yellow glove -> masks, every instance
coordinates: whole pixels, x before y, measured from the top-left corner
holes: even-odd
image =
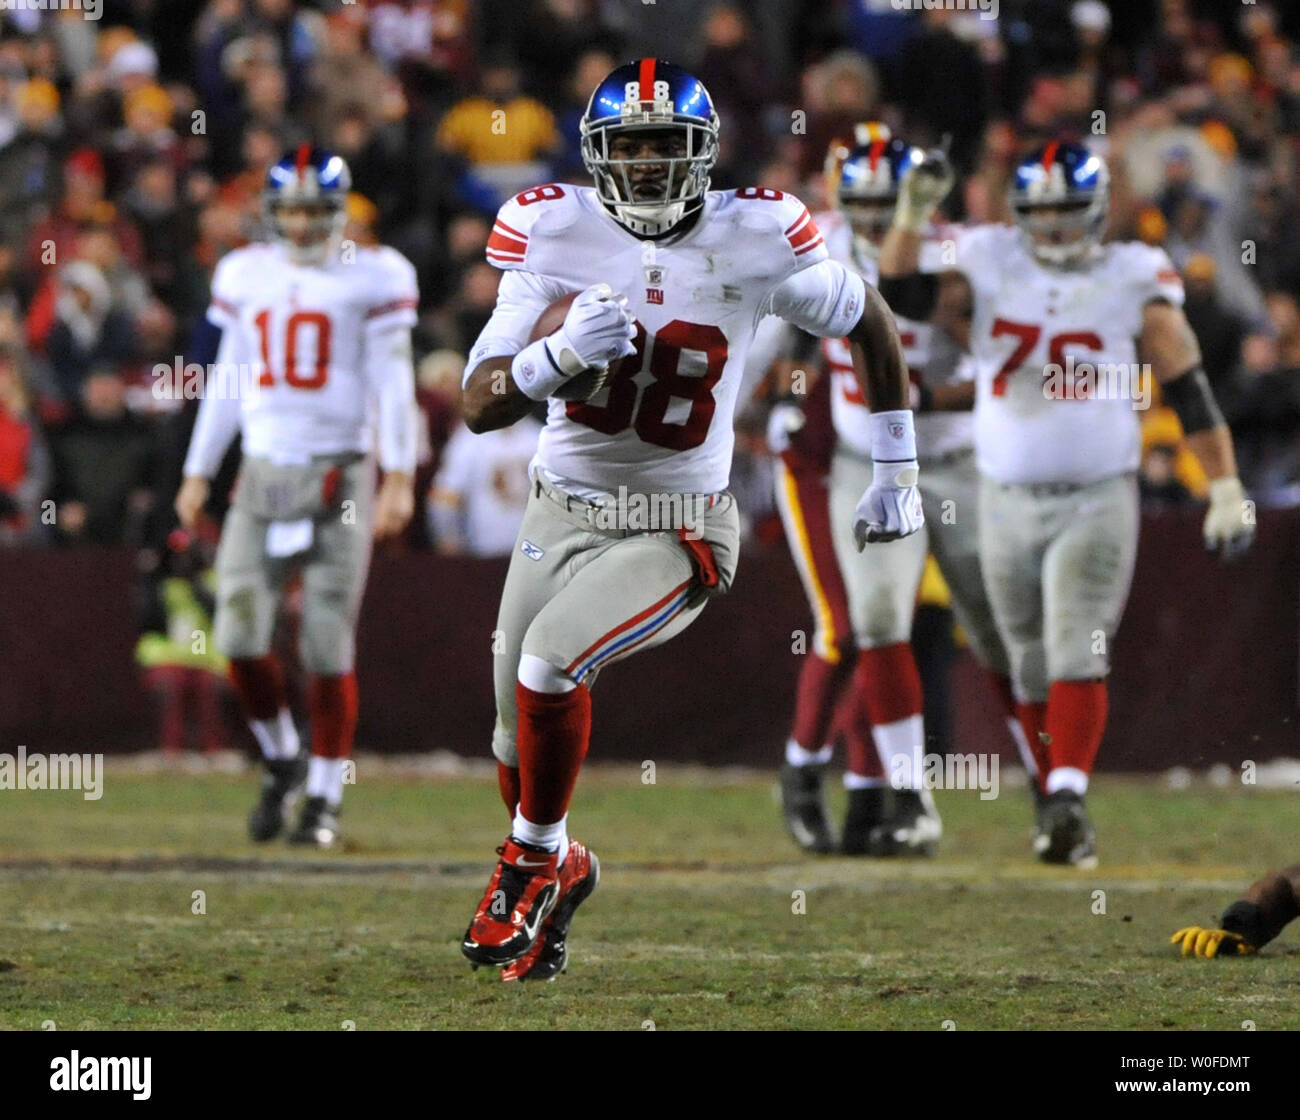
[[[1239,934],[1222,929],[1207,929],[1197,926],[1190,926],[1179,930],[1171,938],[1171,944],[1180,944],[1183,956],[1193,955],[1206,959],[1212,959],[1221,953],[1226,956],[1239,955],[1247,955],[1255,952],[1255,947],[1249,943]]]

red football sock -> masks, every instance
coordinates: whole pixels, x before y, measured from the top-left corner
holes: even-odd
[[[257,658],[230,659],[229,668],[230,678],[242,711],[246,718],[252,720],[272,719],[287,703],[283,668],[273,653]]]
[[[540,693],[517,682],[516,693],[518,720],[516,737],[520,780],[519,811],[529,822],[542,825],[559,822],[565,814],[589,745],[591,718],[590,692],[583,684],[566,693]]]
[[[498,787],[512,822],[520,799],[520,771],[518,767],[509,767],[498,761],[497,766]]]
[[[862,696],[870,722],[877,727],[923,713],[922,684],[910,643],[901,642],[883,647],[859,651],[853,684]]]
[[[328,676],[316,675],[311,678],[309,693],[309,705],[313,756],[343,760],[350,756],[358,717],[359,700],[355,673]]]
[[[1044,785],[1051,766],[1049,751],[1047,745],[1043,743],[1041,733],[1045,730],[1047,704],[1042,702],[1016,703],[1016,715],[1020,722],[1038,770],[1038,779],[1040,787]]]
[[[842,690],[831,725],[832,741],[842,736],[846,757],[846,771],[859,777],[884,778],[884,769],[881,763],[879,753],[875,746],[862,690],[851,680],[849,686]]]
[[[1053,681],[1050,688],[1046,712],[1046,729],[1050,738],[1049,750],[1052,767],[1071,767],[1090,774],[1103,736],[1108,710],[1108,692],[1104,680]]]
[[[851,676],[853,669],[853,653],[851,649],[844,652],[836,662],[830,662],[813,653],[806,657],[798,677],[795,709],[791,737],[800,747],[808,751],[817,751],[829,741],[829,732],[840,686]]]

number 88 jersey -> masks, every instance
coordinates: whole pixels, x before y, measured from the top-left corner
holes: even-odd
[[[1136,345],[1147,304],[1157,299],[1181,307],[1183,295],[1181,280],[1164,250],[1133,242],[1106,243],[1078,268],[1049,268],[1039,263],[1026,248],[1019,231],[1006,226],[987,225],[955,230],[955,265],[969,280],[974,301],[969,345],[977,364],[975,439],[979,471],[1005,484],[1064,483],[1085,485],[1137,470],[1140,454],[1140,409],[1145,405]]]
[[[494,313],[470,352],[465,379],[487,358],[518,354],[541,313],[559,297],[603,281],[625,296],[637,325],[634,354],[612,365],[605,387],[588,402],[551,401],[535,464],[569,492],[589,497],[618,493],[717,493],[727,487],[734,441],[733,416],[748,349],[758,321],[767,313],[789,314],[794,303],[800,325],[819,335],[843,334],[861,314],[859,282],[828,261],[823,239],[806,207],[792,196],[764,188],[707,193],[698,221],[683,235],[669,242],[638,239],[613,220],[591,188],[549,184],[526,191],[502,206],[487,247],[487,260],[505,271]],[[807,272],[797,300],[783,282]]]

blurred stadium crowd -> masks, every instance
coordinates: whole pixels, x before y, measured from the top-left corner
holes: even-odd
[[[494,210],[507,195],[540,181],[588,181],[579,153],[578,121],[596,81],[625,58],[652,52],[691,67],[711,91],[724,121],[715,188],[764,183],[824,206],[820,169],[829,142],[878,117],[915,144],[931,145],[947,134],[963,181],[947,205],[954,220],[1000,220],[1008,176],[1022,152],[1049,137],[1083,139],[1110,159],[1115,182],[1110,233],[1165,245],[1187,281],[1188,313],[1237,441],[1243,479],[1260,506],[1300,505],[1300,5],[1183,0],[1001,0],[996,20],[965,12],[896,10],[890,0],[747,0],[746,4],[616,0],[103,0],[102,19],[38,10],[0,12],[0,543],[11,545],[160,545],[175,524],[170,508],[196,403],[155,397],[152,370],[212,351],[203,316],[211,268],[226,251],[258,236],[263,173],[285,148],[309,139],[342,153],[354,171],[349,237],[393,244],[417,265],[423,294],[416,349],[429,452],[418,484],[427,489],[453,435],[462,355],[492,310],[498,273],[482,257]],[[1142,481],[1150,505],[1186,502],[1202,487],[1170,412],[1149,413]],[[759,420],[742,418],[734,485],[755,524],[772,506]],[[456,481],[447,480],[442,508],[412,525],[410,546],[458,549]],[[456,479],[474,472],[454,454]]]

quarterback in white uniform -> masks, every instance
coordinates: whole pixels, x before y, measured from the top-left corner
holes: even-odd
[[[1095,835],[1082,803],[1105,726],[1110,646],[1126,600],[1136,554],[1139,507],[1135,479],[1140,447],[1139,410],[1149,403],[1139,359],[1148,365],[1211,480],[1205,539],[1228,555],[1248,545],[1254,529],[1236,471],[1231,438],[1208,387],[1195,337],[1183,314],[1181,281],[1164,251],[1138,243],[1101,243],[1108,207],[1107,168],[1083,146],[1053,142],[1019,165],[1009,197],[1017,228],[988,225],[953,231],[954,264],[969,286],[972,315],[970,346],[978,365],[974,436],[981,482],[979,518],[982,567],[998,626],[1009,653],[1022,723],[1036,760],[1042,794],[1033,847],[1044,862],[1090,867],[1097,861]],[[951,172],[937,153],[906,176],[893,224],[881,252],[882,287],[903,310],[924,311],[933,298],[933,286],[917,268],[922,228],[951,183]]]
[[[502,595],[495,669],[498,716],[493,745],[512,829],[461,946],[474,965],[500,965],[505,979],[552,977],[565,966],[568,922],[598,880],[598,863],[588,848],[567,838],[566,811],[590,737],[590,686],[603,666],[678,634],[734,578],[739,540],[737,512],[727,488],[733,441],[732,417],[755,324],[768,313],[789,319],[817,336],[850,336],[858,372],[882,410],[872,417],[877,478],[854,512],[858,542],[894,539],[918,530],[922,522],[905,365],[891,316],[881,299],[852,272],[828,260],[822,237],[803,203],[774,189],[710,192],[708,175],[718,153],[718,119],[702,83],[672,64],[647,58],[616,69],[596,88],[583,120],[584,156],[596,189],[547,184],[524,192],[502,207],[487,247],[488,259],[504,270],[495,312],[472,349],[464,384],[464,416],[472,431],[512,425],[543,399],[550,409],[533,466],[533,492]],[[577,292],[558,330],[530,342],[539,319],[556,301]]]
[[[343,781],[358,713],[353,639],[373,537],[399,533],[412,513],[417,428],[410,340],[418,296],[414,268],[395,250],[340,245],[349,172],[339,157],[304,146],[270,169],[265,210],[276,240],[231,252],[216,267],[208,318],[222,330],[220,349],[195,424],[176,507],[181,522],[190,527],[202,513],[211,480],[234,438],[242,434],[243,463],[217,554],[216,645],[230,660],[233,686],[265,759],[262,796],[249,819],[250,834],[260,842],[277,836],[305,778],[307,796],[291,842],[327,847],[336,842]],[[304,596],[300,642],[303,665],[310,677],[311,763],[304,767],[281,668],[270,648],[275,618],[287,578],[301,570]],[[385,476],[376,501],[372,465],[376,456]]]

